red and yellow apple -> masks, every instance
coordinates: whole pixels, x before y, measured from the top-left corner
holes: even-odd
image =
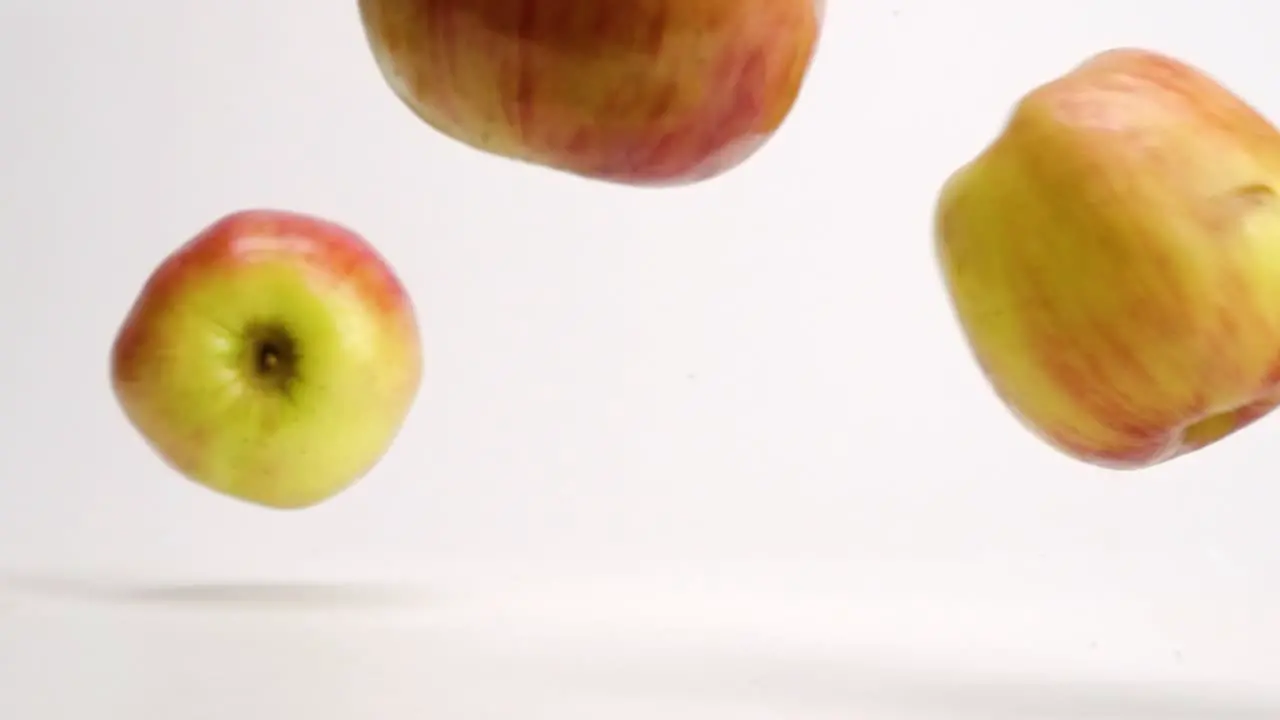
[[[721,174],[743,162],[779,129],[797,99],[819,38],[825,0],[359,0],[359,8],[369,42],[382,75],[400,99],[428,125],[456,140],[486,152],[592,178],[633,185],[672,185],[696,182]]]
[[[1272,411],[1280,398],[1280,132],[1249,105],[1206,74],[1170,57],[1144,50],[1120,49],[1104,52],[1024,95],[998,138],[945,182],[936,208],[936,246],[947,289],[969,345],[998,396],[1041,438],[1074,458],[1106,468],[1141,469],[1211,445]]]
[[[163,459],[190,479],[229,496],[272,508],[303,508],[326,500],[364,476],[386,453],[406,417],[419,387],[422,360],[415,312],[404,287],[376,251],[358,233],[325,219],[284,211],[250,209],[220,218],[163,261],[149,278],[118,333],[110,355],[113,389],[128,419]]]

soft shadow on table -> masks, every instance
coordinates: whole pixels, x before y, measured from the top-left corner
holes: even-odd
[[[1139,684],[1077,676],[1018,674],[952,667],[928,669],[861,654],[863,649],[849,648],[816,658],[807,652],[757,646],[721,651],[675,643],[633,656],[626,649],[572,652],[524,669],[527,680],[592,688],[598,696],[616,699],[632,697],[642,706],[647,698],[680,696],[712,708],[729,696],[756,708],[813,709],[815,717],[838,717],[854,709],[865,717],[868,709],[881,708],[887,717],[901,717],[904,711],[953,720],[1280,720],[1280,691],[1252,693],[1177,683]],[[101,606],[206,610],[341,613],[415,612],[440,605],[440,596],[419,587],[385,584],[308,582],[153,585],[49,575],[0,573],[0,600],[73,603]]]
[[[435,604],[437,597],[423,588],[388,584],[307,582],[255,583],[144,584],[64,576],[0,573],[0,591],[31,598],[106,604],[224,607],[274,607],[303,610],[375,610],[420,608]]]
[[[892,718],[907,710],[925,717],[945,717],[951,720],[1280,720],[1280,693],[1243,693],[1239,690],[1177,683],[1135,683],[1077,676],[1035,675],[951,668],[930,670],[870,662],[858,657],[811,658],[781,654],[770,657],[718,656],[713,653],[666,663],[658,670],[650,662],[624,673],[615,665],[596,675],[597,685],[606,695],[632,695],[643,699],[655,686],[667,693],[683,693],[692,699],[736,688],[741,699],[759,707],[808,708],[824,718],[848,708],[881,708]]]

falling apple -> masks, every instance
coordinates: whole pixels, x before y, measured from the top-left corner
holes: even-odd
[[[1067,455],[1102,467],[1132,469],[1148,467],[1211,445],[1269,413],[1280,399],[1280,133],[1256,111],[1205,73],[1156,52],[1123,48],[1103,53],[1025,95],[998,138],[944,184],[937,208],[937,250],[960,326],[996,392],[1028,427]]]
[[[819,38],[825,0],[358,0],[365,31],[381,73],[399,98],[427,124],[455,140],[486,152],[592,178],[633,185],[677,185],[708,179],[741,164],[779,129],[798,97]]]
[[[170,256],[153,272],[120,329],[112,348],[111,371],[114,389],[127,417],[163,459],[191,479],[226,495],[273,508],[305,508],[332,497],[368,472],[388,450],[412,405],[420,382],[421,352],[414,309],[405,289],[378,253],[356,232],[320,218],[272,209],[236,212],[213,223]]]

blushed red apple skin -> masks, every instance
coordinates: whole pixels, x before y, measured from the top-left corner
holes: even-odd
[[[165,259],[148,279],[121,326],[111,349],[110,368],[113,389],[125,413],[159,455],[178,471],[221,492],[275,508],[299,508],[313,505],[343,490],[377,464],[415,399],[421,377],[422,362],[416,314],[409,294],[386,262],[364,238],[349,228],[316,216],[282,210],[256,209],[231,213],[211,224]],[[246,273],[269,266],[312,284],[316,297],[332,296],[364,318],[375,318],[369,331],[381,352],[382,370],[367,386],[371,405],[354,404],[382,426],[383,437],[366,442],[362,453],[335,463],[345,466],[345,477],[323,478],[325,468],[315,474],[322,479],[305,487],[291,480],[293,464],[307,461],[286,455],[258,463],[234,487],[208,481],[210,440],[227,429],[212,422],[185,424],[173,420],[182,414],[178,399],[164,394],[157,379],[175,371],[166,358],[176,341],[165,324],[180,313],[199,316],[201,310],[182,309],[200,289],[219,282],[233,289]],[[340,446],[348,429],[336,418],[331,443]],[[221,295],[232,305],[238,300],[233,293]],[[311,445],[326,445],[322,438]]]
[[[382,74],[400,98],[428,125],[474,148],[587,177],[632,185],[680,185],[706,180],[728,171],[748,159],[779,129],[797,100],[817,46],[826,0],[358,0],[366,34]]]
[[[937,247],[947,287],[973,353],[1001,399],[1039,436],[1072,457],[1105,468],[1140,470],[1207,447],[1271,413],[1280,398],[1280,134],[1266,118],[1207,74],[1179,60],[1148,50],[1124,48],[1099,54],[1024,96],[1003,132],[984,152],[946,181],[937,208]]]
[[[357,234],[346,227],[320,217],[287,211],[256,209],[232,213],[216,221],[170,256],[149,278],[115,344],[114,364],[121,372],[120,381],[127,382],[132,368],[131,355],[144,340],[150,314],[164,311],[166,305],[194,275],[201,275],[216,269],[231,270],[256,262],[262,254],[246,238],[298,238],[307,245],[304,251],[296,255],[316,270],[318,276],[357,285],[362,295],[372,300],[381,311],[393,315],[406,315],[406,326],[416,329],[412,303],[405,288],[376,250]]]

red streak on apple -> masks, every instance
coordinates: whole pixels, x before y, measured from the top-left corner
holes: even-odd
[[[182,290],[193,274],[203,274],[219,266],[228,269],[269,259],[282,254],[308,258],[315,276],[357,285],[361,294],[374,302],[380,310],[390,313],[409,311],[412,326],[412,306],[405,288],[372,246],[362,241],[352,230],[331,221],[305,214],[272,210],[244,210],[226,216],[212,224],[172,254],[148,280],[124,324],[115,345],[113,363],[125,375],[120,379],[128,381],[128,372],[137,367],[130,356],[136,351],[140,337],[151,324],[147,315],[164,311],[169,301]]]
[[[401,99],[429,124],[453,138],[489,152],[608,181],[638,185],[688,184],[718,175],[746,160],[780,127],[797,98],[817,44],[823,8],[817,0],[359,0],[370,43],[382,72]]]

